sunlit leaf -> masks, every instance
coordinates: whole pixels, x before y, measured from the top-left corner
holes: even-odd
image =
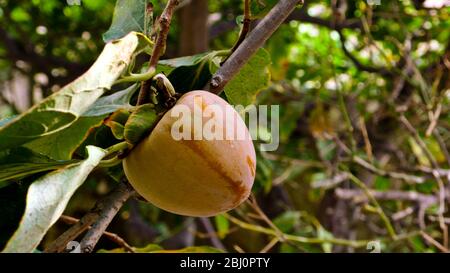
[[[106,42],[124,37],[126,35],[130,32],[135,31],[144,33],[144,24],[145,12],[146,0],[117,0],[113,16],[112,23],[108,31],[103,34],[103,40]]]
[[[69,127],[50,135],[41,137],[33,141],[26,143],[24,146],[34,151],[45,155],[56,160],[67,160],[71,159],[78,146],[86,139],[90,129],[101,125],[104,117],[100,116],[101,117],[80,117]]]
[[[38,179],[29,187],[27,195],[25,211],[18,228],[7,244],[3,252],[32,252],[38,245],[48,230],[58,219],[63,212],[69,200],[76,190],[85,180],[89,174],[106,154],[105,150],[92,146],[87,146],[89,157],[85,160],[81,162],[50,173]]]
[[[223,239],[228,234],[230,225],[228,219],[226,218],[222,215],[217,215],[216,217],[215,215],[215,220],[217,231],[219,238]]]
[[[132,97],[136,92],[139,86],[138,84],[134,84],[124,90],[116,92],[108,96],[102,97],[97,100],[83,115],[85,117],[98,116],[102,116],[114,112],[119,109],[127,109],[131,108],[130,101]]]
[[[111,88],[116,79],[124,72],[131,61],[133,55],[138,48],[141,36],[136,33],[131,33],[119,41],[107,44],[98,59],[88,71],[76,80],[66,86],[56,93],[52,95],[0,128],[0,150],[9,148],[13,148],[41,137],[47,136],[61,131],[75,123],[80,116],[107,90]]]
[[[273,222],[282,232],[287,233],[292,232],[292,231],[295,227],[296,226],[300,224],[300,213],[296,211],[286,211],[286,212],[282,214],[273,220]]]
[[[252,104],[255,100],[256,94],[268,85],[270,79],[270,75],[268,67],[270,63],[270,57],[267,51],[263,49],[257,50],[257,52],[232,80],[225,86],[225,93],[230,103],[234,105],[244,105],[244,106]]]

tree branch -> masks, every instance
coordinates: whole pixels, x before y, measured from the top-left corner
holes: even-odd
[[[86,230],[97,220],[99,215],[94,210],[84,215],[78,222],[74,224],[47,247],[43,252],[50,253],[59,253],[64,252],[69,242],[74,240],[82,233]]]
[[[202,225],[205,230],[212,245],[216,248],[221,249],[226,251],[226,249],[225,247],[218,237],[216,232],[209,218],[203,217],[201,217],[197,219]]]
[[[233,47],[231,51],[232,52],[234,52],[246,38],[248,33],[250,29],[251,18],[250,9],[250,0],[244,0],[244,13],[243,24],[241,32],[239,37],[236,43]]]
[[[132,188],[128,183],[120,183],[117,188],[110,193],[102,200],[95,207],[94,211],[97,215],[96,219],[91,228],[84,237],[81,242],[81,252],[92,252],[95,246],[106,229],[114,217],[120,209],[126,200],[128,200],[135,192]]]
[[[213,77],[209,85],[205,88],[216,94],[220,94],[223,90],[224,86],[233,78],[257,50],[262,47],[265,42],[284,21],[295,8],[299,4],[299,0],[280,0],[272,9],[261,21],[236,50],[216,73]]]
[[[366,71],[372,73],[378,73],[385,76],[390,75],[393,73],[387,69],[383,67],[378,67],[366,65],[360,62],[347,48],[345,44],[346,43],[346,39],[339,26],[335,28],[339,36],[342,50],[344,53],[353,63],[359,70]]]
[[[134,253],[135,251],[125,240],[118,235],[117,234],[105,231],[103,234],[106,237],[117,244],[124,249],[129,252]],[[61,216],[59,220],[69,225],[75,225],[79,223],[81,221],[78,219],[70,216],[62,215]],[[65,249],[60,249],[62,250],[57,252],[61,252]],[[88,225],[88,229],[92,228]],[[63,246],[64,248],[67,244]],[[48,252],[50,251],[45,251]]]
[[[119,186],[105,197],[97,202],[94,208],[80,219],[48,246],[44,251],[48,253],[63,252],[69,242],[74,240],[86,230],[91,229],[91,225],[97,222],[97,226],[99,221],[105,221],[105,215],[109,214],[109,220],[107,221],[105,229],[126,200],[136,192],[128,184],[122,183]],[[103,234],[105,230],[101,231],[94,231],[96,236],[98,235],[98,239]],[[87,233],[84,239],[89,236]]]
[[[152,55],[149,62],[149,66],[148,71],[155,70],[160,57],[164,54],[166,47],[166,42],[170,27],[171,20],[175,9],[179,4],[181,0],[169,0],[164,10],[159,18],[158,22],[160,30],[157,36],[155,45],[153,49]],[[147,97],[148,91],[151,83],[151,79],[142,83],[138,98],[137,104],[139,105],[144,103]]]
[[[388,200],[405,201],[409,201],[416,202],[429,205],[434,204],[438,202],[438,198],[436,196],[423,194],[411,191],[393,191],[395,190],[387,191],[381,191],[369,190],[373,197],[379,200]],[[351,200],[355,202],[367,202],[368,198],[367,197],[362,190],[356,189],[347,189],[337,188],[335,191],[335,195],[340,198],[347,200]]]

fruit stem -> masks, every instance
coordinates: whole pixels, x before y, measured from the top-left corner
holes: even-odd
[[[106,149],[107,153],[105,156],[105,157],[119,151],[124,150],[128,148],[128,143],[125,141],[118,143],[111,146]]]
[[[149,70],[156,69],[160,56],[163,55],[166,48],[166,42],[168,34],[173,13],[175,9],[179,4],[181,0],[169,0],[166,5],[158,21],[159,26],[160,30],[158,34],[157,34],[155,46],[153,48],[152,55],[149,61]],[[149,92],[150,85],[150,79],[142,82],[138,97],[137,105],[144,104]]]

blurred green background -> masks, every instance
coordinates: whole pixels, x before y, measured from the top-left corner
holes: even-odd
[[[234,252],[366,252],[366,245],[360,241],[378,241],[383,252],[437,252],[448,249],[448,238],[450,182],[450,78],[450,5],[448,1],[381,1],[379,5],[369,5],[367,1],[305,1],[305,5],[296,9],[264,46],[271,56],[271,83],[257,95],[257,104],[280,105],[280,148],[274,152],[258,152],[257,176],[254,191],[255,201],[246,203],[231,213],[231,217],[220,216],[209,219],[194,219],[169,214],[141,201],[130,200],[107,230],[118,234],[133,246],[172,249],[208,245]],[[82,74],[95,60],[104,46],[102,35],[110,27],[115,1],[107,0],[84,0],[78,5],[69,5],[65,0],[0,1],[0,115],[2,119],[22,112]],[[233,47],[239,33],[238,21],[243,11],[241,1],[194,0],[185,2],[177,11],[170,32],[164,59]],[[100,169],[92,175],[71,200],[64,214],[79,218],[115,185]],[[21,202],[8,210],[1,204],[26,194],[18,184],[0,189],[1,231],[0,246],[4,245],[21,215],[8,212],[24,209]],[[252,26],[277,0],[253,0],[252,10],[255,17]],[[60,221],[51,229],[42,244],[42,248],[70,226]],[[118,245],[107,238],[101,238],[99,249],[115,249]],[[152,1],[159,15],[165,1]],[[363,190],[378,201],[368,200]],[[391,225],[396,237],[388,232]]]

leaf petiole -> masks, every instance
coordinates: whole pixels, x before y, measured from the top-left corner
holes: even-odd
[[[123,161],[118,156],[114,156],[113,158],[100,161],[100,164],[99,162],[98,167],[108,168],[111,167],[115,166],[121,163]]]
[[[119,151],[124,150],[128,148],[128,143],[125,141],[118,143],[111,146],[106,149],[107,153],[105,156],[105,157]]]
[[[129,147],[128,143],[125,141],[118,143],[111,146],[106,149],[106,153],[104,157],[103,158],[107,157],[112,154],[128,149]],[[112,167],[120,163],[122,160],[119,155],[116,154],[115,156],[109,159],[104,159],[99,162],[98,167],[103,167],[107,168],[108,167]]]
[[[130,75],[124,76],[119,79],[115,81],[115,85],[116,84],[127,82],[139,82],[146,81],[150,79],[155,75],[156,71],[156,69],[150,69],[150,70],[144,73],[136,73],[138,74],[131,73]]]

